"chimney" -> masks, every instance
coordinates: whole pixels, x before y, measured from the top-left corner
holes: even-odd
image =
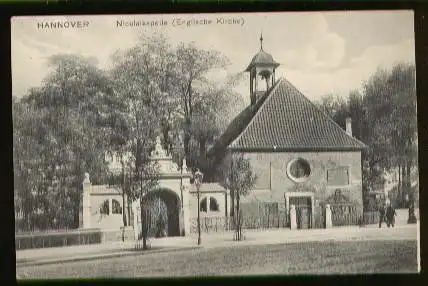
[[[351,136],[353,136],[352,133],[352,121],[351,117],[347,117],[346,120],[346,133]]]

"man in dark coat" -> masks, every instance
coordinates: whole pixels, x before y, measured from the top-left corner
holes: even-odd
[[[392,204],[389,204],[386,210],[386,213],[387,227],[390,227],[391,224],[393,228],[394,227],[395,221],[396,212],[394,208],[393,209]]]
[[[385,219],[385,207],[383,203],[381,203],[379,209],[379,228],[381,228],[382,221],[383,223]]]

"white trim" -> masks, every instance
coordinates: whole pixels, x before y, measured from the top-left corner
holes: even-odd
[[[314,198],[314,193],[312,192],[285,192],[286,202],[286,210],[287,214],[289,213],[289,209],[290,209],[289,205],[289,201],[290,197],[309,197],[311,200],[311,222],[310,227],[312,230],[314,223],[314,206],[315,201]]]
[[[306,181],[311,177],[312,171],[312,166],[310,162],[304,158],[300,157],[296,157],[292,159],[287,163],[286,172],[287,176],[293,181],[297,183],[302,183]],[[309,166],[309,175],[301,178],[295,178],[295,177],[291,175],[291,165],[299,160],[304,160]]]

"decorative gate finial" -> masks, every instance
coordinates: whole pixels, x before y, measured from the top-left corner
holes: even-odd
[[[156,143],[154,153],[153,155],[155,156],[159,156],[162,157],[166,156],[165,150],[164,150],[162,146],[160,137],[158,135],[156,138]]]
[[[90,181],[90,177],[89,173],[85,172],[84,176],[85,174],[85,177],[83,183],[88,184],[92,183]]]

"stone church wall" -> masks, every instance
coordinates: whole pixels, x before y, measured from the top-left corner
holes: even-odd
[[[340,193],[356,206],[358,212],[362,212],[362,185],[361,152],[310,152],[288,153],[276,152],[278,153],[246,153],[244,157],[249,158],[254,171],[258,177],[255,190],[252,191],[253,195],[247,197],[243,203],[243,210],[246,209],[245,204],[249,204],[249,209],[255,210],[254,201],[273,202],[277,202],[279,206],[279,212],[284,209],[285,203],[285,194],[289,193],[294,195],[299,193],[313,194],[314,221],[316,225],[323,211],[323,207],[327,199],[334,195],[337,189]],[[302,158],[310,164],[311,171],[309,177],[303,182],[297,183],[290,178],[287,173],[287,166],[289,162],[297,158]],[[338,168],[343,168],[349,171],[349,183],[345,184],[336,185],[327,180],[327,171],[332,172]]]

